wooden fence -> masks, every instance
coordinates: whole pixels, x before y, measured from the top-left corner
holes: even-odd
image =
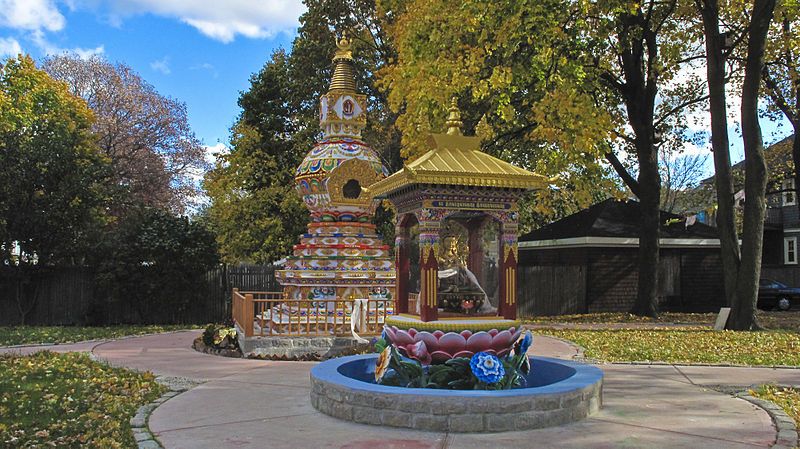
[[[519,316],[542,316],[585,313],[586,281],[586,272],[585,267],[578,265],[568,265],[546,266],[518,266],[517,295],[517,304]]]
[[[16,325],[22,322],[22,310],[30,309],[26,315],[25,323],[31,325],[98,325],[128,323],[138,324],[151,323],[156,324],[176,323],[197,324],[229,321],[231,316],[231,292],[233,288],[267,291],[281,289],[275,279],[273,265],[221,265],[206,272],[200,286],[186,298],[185,305],[178,307],[158,307],[157,302],[145,305],[123,299],[114,301],[107,300],[107,293],[97,288],[96,275],[93,269],[86,267],[52,267],[35,274],[26,288],[22,303],[17,302],[15,285],[9,282],[10,269],[0,273],[0,325]],[[164,287],[165,294],[170,294],[168,285]]]

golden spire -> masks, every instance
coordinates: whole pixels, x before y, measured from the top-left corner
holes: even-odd
[[[351,40],[345,36],[336,42],[337,48],[333,61],[334,65],[334,71],[329,91],[338,90],[345,90],[355,92],[356,88],[354,66],[351,47]]]
[[[455,96],[451,98],[451,104],[449,110],[449,115],[446,122],[447,129],[446,134],[451,135],[462,135],[462,130],[461,128],[463,124],[461,120],[461,114],[457,104],[457,99]]]

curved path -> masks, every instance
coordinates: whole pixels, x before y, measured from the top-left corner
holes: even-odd
[[[0,352],[28,353],[44,349],[60,351],[89,351],[113,364],[141,370],[149,370],[159,375],[184,377],[204,383],[167,401],[154,411],[149,420],[150,428],[167,448],[413,448],[481,448],[485,447],[590,448],[651,447],[677,448],[766,448],[775,442],[776,432],[767,412],[747,402],[706,388],[713,385],[747,385],[769,382],[800,385],[800,369],[728,368],[658,365],[600,365],[605,373],[603,409],[597,414],[577,424],[532,431],[491,434],[446,434],[378,427],[343,422],[318,412],[309,403],[309,371],[315,362],[280,362],[225,358],[198,353],[190,345],[201,331],[187,331],[100,342],[14,348],[0,348]],[[532,354],[571,359],[577,352],[573,346],[558,340],[537,335]]]
[[[169,400],[152,413],[149,423],[151,429],[167,448],[433,448],[533,447],[542,448],[608,448],[631,447],[708,448],[766,448],[775,442],[776,432],[767,413],[745,401],[708,389],[703,385],[746,385],[765,382],[800,384],[800,371],[763,368],[723,368],[668,366],[601,365],[605,373],[604,406],[599,413],[582,422],[566,426],[532,431],[491,434],[455,434],[423,432],[347,423],[317,412],[309,403],[309,371],[314,362],[279,362],[224,358],[198,353],[189,347],[200,330],[118,340],[99,344],[92,349],[95,355],[116,365],[152,371],[160,375],[187,377],[204,383]],[[575,354],[574,346],[538,335],[533,354],[569,358]]]

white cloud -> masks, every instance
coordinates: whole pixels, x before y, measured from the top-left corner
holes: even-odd
[[[58,31],[64,28],[66,21],[63,15],[60,13],[53,0],[0,0],[0,25],[11,28],[35,31],[38,30]]]
[[[36,30],[31,33],[30,38],[33,43],[46,55],[57,55],[65,53],[73,53],[84,59],[88,59],[96,55],[102,55],[105,50],[103,45],[93,48],[73,47],[75,48],[63,48],[52,43],[46,38],[44,32],[40,30]]]
[[[95,0],[71,0],[70,7],[80,6],[92,9],[101,9],[109,15],[112,23],[117,23],[124,17],[142,14],[149,14],[176,19],[193,27],[208,37],[227,43],[232,41],[239,35],[250,38],[265,38],[273,36],[279,32],[290,31],[297,27],[299,17],[306,9],[300,0],[228,0],[221,2],[182,0],[119,0],[105,4]]]
[[[16,39],[8,37],[10,38],[0,38],[0,57],[9,56],[15,56],[22,53],[22,49],[19,43]]]
[[[219,72],[214,65],[207,62],[203,62],[205,63],[195,65],[190,67],[190,70],[203,70],[209,72],[215,80],[219,76]]]
[[[205,159],[208,164],[213,167],[216,163],[219,156],[228,154],[231,150],[224,144],[220,142],[212,146],[206,145],[204,146],[205,152]]]
[[[169,57],[166,56],[158,60],[150,62],[150,68],[165,75],[169,75],[171,72],[169,65]]]

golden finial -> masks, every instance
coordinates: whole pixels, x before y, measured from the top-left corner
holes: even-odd
[[[344,34],[341,39],[336,41],[337,50],[334,57],[334,61],[338,59],[348,59],[352,60],[352,39],[348,38],[346,34]]]
[[[330,86],[330,90],[345,90],[355,93],[356,88],[355,81],[355,73],[353,65],[352,49],[351,46],[352,40],[345,35],[336,42],[337,49],[333,58],[334,70]]]
[[[451,135],[462,135],[462,130],[461,128],[463,124],[461,120],[461,114],[457,103],[457,99],[455,96],[451,98],[451,102],[449,110],[449,115],[446,122],[447,129],[446,134]]]

